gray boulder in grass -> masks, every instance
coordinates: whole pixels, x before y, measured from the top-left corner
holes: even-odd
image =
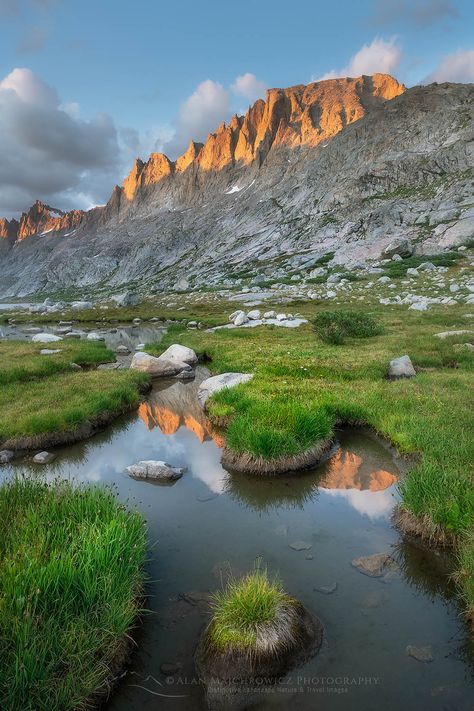
[[[388,378],[391,380],[406,378],[411,378],[415,376],[416,372],[410,358],[407,354],[398,358],[391,360],[389,365]]]

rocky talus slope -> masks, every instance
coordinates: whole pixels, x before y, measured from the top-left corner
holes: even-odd
[[[0,296],[18,296],[63,290],[119,291],[129,284],[148,292],[234,284],[244,271],[268,280],[284,277],[297,267],[303,274],[325,256],[334,263],[353,267],[379,257],[387,248],[430,255],[474,237],[474,85],[436,84],[408,89],[386,74],[354,79],[337,79],[283,89],[268,90],[266,101],[258,100],[243,117],[235,116],[228,125],[223,124],[201,144],[191,142],[185,154],[173,162],[162,154],[152,154],[147,162],[138,159],[121,187],[116,186],[107,205],[87,212],[60,213],[37,202],[16,224],[0,221]]]

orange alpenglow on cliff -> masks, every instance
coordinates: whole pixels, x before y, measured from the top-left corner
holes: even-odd
[[[383,74],[367,76],[333,79],[282,89],[268,89],[266,100],[258,99],[243,117],[235,115],[228,125],[222,123],[214,133],[209,134],[204,144],[191,141],[186,152],[174,162],[162,153],[153,153],[146,163],[137,157],[133,168],[123,184],[123,193],[128,200],[132,200],[138,190],[153,184],[171,175],[183,172],[193,166],[205,171],[220,170],[228,166],[237,164],[246,165],[256,161],[260,164],[272,148],[279,147],[316,146],[336,135],[347,125],[363,117],[367,110],[387,100],[393,99],[405,91],[405,86],[389,75]]]

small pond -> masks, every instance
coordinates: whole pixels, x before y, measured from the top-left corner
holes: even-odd
[[[107,711],[205,710],[205,698],[194,672],[193,651],[208,613],[207,595],[220,587],[230,568],[235,573],[249,571],[259,559],[280,576],[286,588],[324,622],[325,638],[320,654],[263,695],[254,709],[351,711],[472,710],[474,703],[472,651],[448,577],[449,566],[442,556],[403,542],[390,523],[390,515],[397,498],[396,481],[405,467],[384,443],[367,431],[342,431],[325,464],[303,474],[263,480],[224,471],[220,463],[222,441],[205,420],[196,400],[197,385],[207,372],[199,367],[195,382],[170,382],[156,385],[137,413],[122,417],[106,431],[82,443],[57,449],[57,459],[45,469],[32,464],[30,455],[11,467],[0,468],[0,477],[20,469],[82,481],[113,485],[120,499],[143,512],[149,525],[149,613],[135,635],[137,646],[129,669],[106,706]],[[124,467],[142,459],[162,459],[174,465],[187,467],[187,473],[171,487],[130,479]],[[355,557],[390,551],[400,565],[400,572],[386,579],[367,578],[350,564]],[[407,655],[406,645],[431,646],[434,660],[424,664]],[[162,664],[181,664],[178,672],[169,677],[160,670]]]

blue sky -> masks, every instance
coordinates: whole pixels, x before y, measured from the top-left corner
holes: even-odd
[[[368,0],[327,2],[301,1],[297,3],[241,0],[237,2],[181,2],[58,0],[0,0],[0,102],[8,99],[12,122],[1,126],[0,153],[8,154],[8,167],[17,168],[19,155],[32,156],[39,174],[41,161],[51,161],[57,173],[44,184],[26,175],[13,190],[0,169],[0,214],[16,212],[35,192],[64,206],[84,206],[105,200],[114,182],[119,182],[136,154],[165,149],[174,157],[191,137],[200,139],[231,111],[241,111],[268,87],[305,83],[322,77],[387,70],[409,85],[436,79],[474,81],[474,3],[467,0]],[[43,120],[46,109],[52,113],[48,121],[51,133],[58,118],[57,143],[70,137],[76,126],[79,136],[72,163],[92,130],[91,142],[106,143],[105,154],[79,164],[75,172],[64,145],[65,173],[62,187],[58,145],[48,154],[49,136],[43,145],[41,137],[25,129],[25,136],[12,128],[15,115],[12,103],[20,81],[24,100],[30,100],[37,81]],[[48,86],[56,93],[56,99],[43,102]],[[3,146],[10,132],[15,143]],[[29,70],[28,74],[11,73],[15,69]],[[31,118],[38,122],[37,112]]]

